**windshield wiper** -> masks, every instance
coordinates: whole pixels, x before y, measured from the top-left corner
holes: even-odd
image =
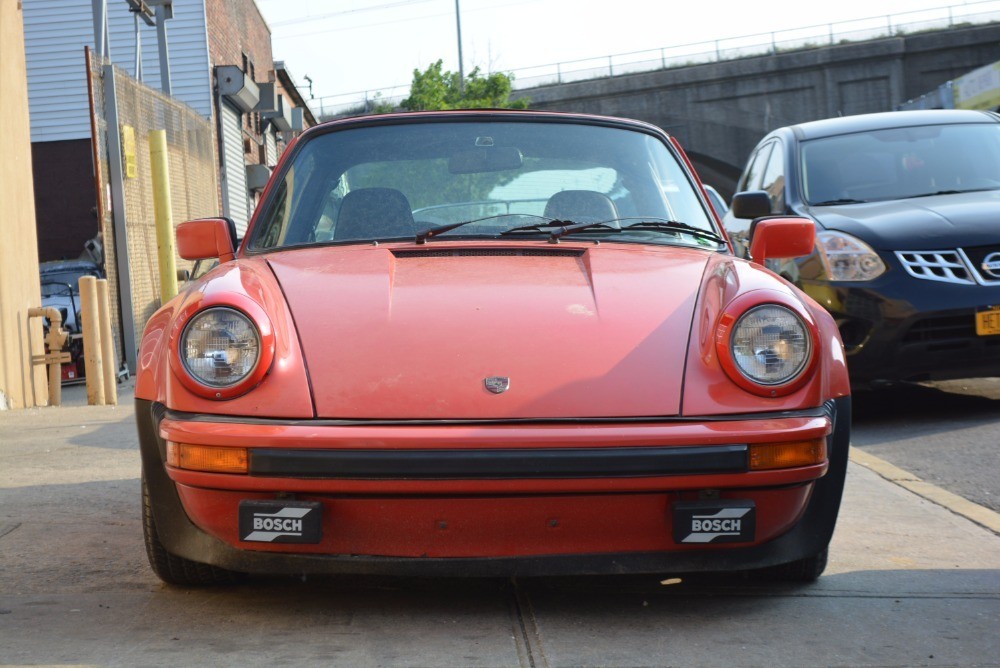
[[[966,190],[946,189],[937,191],[908,196],[907,198],[919,198],[936,196],[941,195],[959,194],[969,192],[974,192],[977,190]],[[979,190],[989,190],[987,189],[976,189]]]
[[[620,221],[632,220],[637,218],[620,218],[612,220],[598,222],[582,223],[567,226],[553,232],[550,236],[550,241],[556,241],[567,234],[578,231],[596,228],[606,229],[619,233],[631,230],[641,231],[646,230],[653,230],[674,233],[683,233],[711,240],[717,243],[725,243],[724,239],[715,233],[683,222],[664,219],[639,219],[640,222],[625,226],[621,226]],[[619,223],[617,226],[611,223]]]
[[[725,243],[725,239],[713,232],[696,227],[689,224],[677,221],[653,221],[643,221],[622,227],[622,231],[633,230],[661,230],[669,232],[678,232],[690,234],[697,237],[703,238],[720,243]]]
[[[542,216],[532,214],[520,213],[505,213],[480,218],[451,223],[430,228],[417,233],[415,236],[415,241],[418,245],[423,244],[428,240],[446,232],[453,230],[468,224],[512,216],[537,218],[547,222],[536,225],[525,226],[502,231],[500,234],[506,234],[521,231],[527,231],[534,230],[541,227],[560,224],[563,221],[558,221]]]
[[[845,204],[867,203],[869,201],[849,198],[841,198],[839,199],[833,199],[811,204],[811,206],[829,206]]]

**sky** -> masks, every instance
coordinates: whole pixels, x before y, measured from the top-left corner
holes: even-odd
[[[653,51],[643,56],[615,56],[610,62],[618,64],[676,53],[710,52],[718,39],[723,47],[768,42],[773,31],[777,41],[829,33],[826,24],[860,20],[856,23],[833,26],[836,33],[943,18],[962,15],[1000,11],[1000,0],[977,1],[911,0],[836,0],[829,2],[774,0],[743,2],[716,0],[659,1],[627,0],[459,0],[464,70],[512,72],[523,84],[540,75],[555,75],[557,62],[561,72],[607,66],[608,55]],[[455,0],[255,0],[271,29],[274,60],[283,60],[305,95],[309,93],[306,75],[313,80],[314,112],[325,106],[362,99],[382,90],[384,96],[405,95],[414,71],[443,58],[445,70],[458,71],[458,48]],[[750,40],[728,39],[756,35]]]

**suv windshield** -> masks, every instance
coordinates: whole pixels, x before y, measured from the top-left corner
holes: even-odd
[[[292,160],[252,235],[248,246],[255,251],[310,244],[415,239],[417,234],[443,225],[466,224],[429,236],[499,238],[549,234],[558,224],[607,222],[611,224],[570,231],[566,236],[588,236],[617,241],[719,246],[708,237],[654,228],[619,229],[642,220],[683,222],[697,230],[716,233],[708,214],[673,152],[656,136],[621,128],[563,122],[473,121],[442,122],[437,120],[359,127],[318,135],[305,142]]]
[[[801,151],[804,200],[812,205],[877,201],[1000,188],[1000,124],[995,123],[964,124],[903,127],[843,135],[804,142]]]

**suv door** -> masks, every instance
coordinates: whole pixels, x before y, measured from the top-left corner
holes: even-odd
[[[770,140],[758,146],[749,159],[746,167],[737,184],[737,193],[762,189],[762,182],[773,147],[777,144],[777,140]],[[724,227],[733,243],[736,254],[740,257],[747,257],[749,241],[749,231],[752,220],[736,218],[730,209],[726,214],[723,220]]]

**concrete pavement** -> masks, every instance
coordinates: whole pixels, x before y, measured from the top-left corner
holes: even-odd
[[[230,589],[188,590],[162,586],[146,565],[139,518],[139,463],[128,383],[117,407],[87,407],[68,389],[66,407],[0,413],[0,665],[54,664],[103,665],[568,666],[937,666],[1000,666],[1000,536],[984,526],[881,476],[869,458],[864,466],[852,462],[828,571],[815,586],[796,587],[714,578],[689,578],[677,583],[652,577],[558,578],[531,580],[403,580],[388,578],[258,579]]]

